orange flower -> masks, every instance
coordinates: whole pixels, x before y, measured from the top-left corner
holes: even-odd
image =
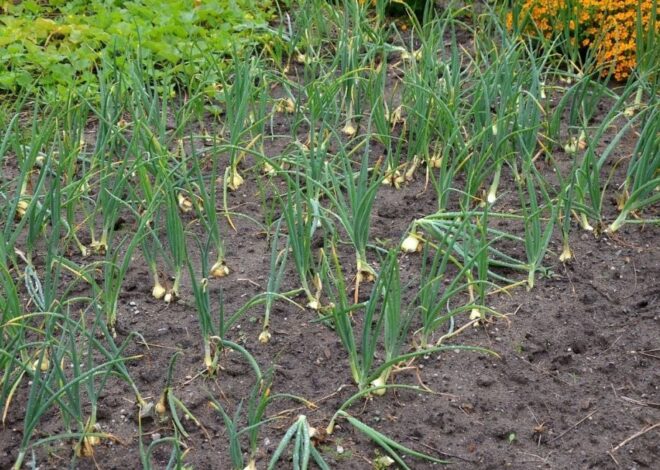
[[[569,43],[595,49],[596,63],[603,68],[603,76],[613,71],[616,80],[622,80],[629,76],[636,63],[638,17],[641,17],[643,31],[648,32],[651,15],[655,17],[657,13],[653,9],[653,0],[524,0],[520,17],[528,16],[536,24],[528,29],[527,34],[536,34],[537,30],[549,39],[564,33],[564,29],[568,24]],[[507,15],[507,27],[512,28],[512,16]],[[660,21],[655,21],[656,29],[660,34]]]

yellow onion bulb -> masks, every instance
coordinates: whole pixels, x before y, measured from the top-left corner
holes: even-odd
[[[385,380],[386,379],[381,376],[376,379],[369,384],[373,387],[382,387],[386,384]],[[378,396],[382,396],[386,393],[386,388],[379,388],[377,389],[372,391],[373,394]]]
[[[154,407],[155,412],[159,415],[161,416],[165,414],[166,410],[165,401],[163,396],[156,404]]]
[[[177,200],[179,208],[183,213],[187,213],[191,211],[193,209],[193,205],[191,200],[184,195],[183,193],[179,193],[177,197]]]
[[[482,315],[479,309],[475,308],[473,308],[470,314],[469,319],[474,322],[473,326],[477,327],[480,323],[481,318],[482,320]]]
[[[284,98],[277,101],[276,106],[275,105],[276,112],[282,113],[291,114],[295,112],[295,102],[290,98]]]
[[[225,263],[224,261],[217,261],[211,268],[210,272],[212,277],[216,278],[220,278],[225,277],[230,273],[229,269]]]
[[[233,171],[229,179],[228,184],[229,189],[234,190],[238,189],[243,183],[244,181],[243,177],[236,171]]]
[[[357,129],[351,119],[345,125],[342,131],[345,135],[350,137],[353,136],[357,133]]]
[[[422,250],[422,243],[416,234],[410,233],[404,240],[401,244],[401,250],[405,253],[414,253]]]
[[[271,338],[271,333],[266,329],[259,334],[258,340],[261,344],[265,344],[268,343]]]
[[[157,281],[156,282],[152,290],[152,296],[156,299],[162,299],[167,293],[165,288]]]

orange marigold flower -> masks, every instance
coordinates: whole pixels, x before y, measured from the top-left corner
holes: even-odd
[[[637,35],[638,22],[641,17],[642,31],[647,32],[652,17],[657,18],[653,0],[523,0],[521,17],[528,16],[536,24],[528,29],[527,34],[534,34],[538,31],[551,40],[553,36],[564,34],[564,28],[568,28],[570,44],[595,49],[596,61],[603,69],[604,76],[612,71],[617,80],[625,79],[636,65]],[[512,28],[512,19],[510,14],[507,18],[507,27]],[[660,21],[655,20],[656,31],[660,34]]]

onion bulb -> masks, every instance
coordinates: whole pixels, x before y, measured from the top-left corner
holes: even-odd
[[[29,203],[28,201],[21,199],[18,203],[16,209],[16,219],[19,220],[23,218],[25,216]]]
[[[564,146],[564,151],[569,154],[573,154],[576,153],[577,147],[576,142],[573,140],[570,141],[570,142],[565,145]]]
[[[107,249],[107,243],[103,240],[98,240],[100,241],[95,241],[90,244],[90,246],[95,252],[100,254],[102,255],[106,253]]]
[[[397,169],[390,166],[385,173],[385,175],[381,184],[394,187],[397,189],[399,189],[401,185],[405,180],[405,179]]]
[[[593,232],[594,231],[594,227],[590,224],[586,216],[583,212],[580,216],[580,224],[583,229],[587,231]]]
[[[469,319],[474,322],[473,326],[477,327],[480,323],[481,318],[482,320],[482,315],[478,308],[473,308],[470,314]]]
[[[581,131],[580,135],[577,141],[577,148],[580,150],[585,150],[587,146],[587,144],[586,135],[584,131]]]
[[[411,232],[401,244],[401,250],[405,253],[414,253],[422,250],[422,243],[416,234]]]
[[[399,105],[395,110],[390,113],[388,113],[388,119],[391,125],[394,126],[400,123],[404,122],[403,115],[403,109],[402,105]]]
[[[563,263],[570,261],[573,257],[572,251],[569,246],[567,242],[563,243],[563,248],[562,252],[559,257],[559,261]]]
[[[305,54],[299,53],[296,56],[296,62],[302,65],[310,64],[311,63],[311,59],[307,56]]]
[[[271,338],[271,333],[266,329],[259,334],[258,341],[263,344],[264,344],[268,343]]]
[[[395,462],[392,458],[386,455],[384,455],[377,458],[373,460],[374,468],[386,468],[392,466]]]
[[[295,102],[290,98],[284,98],[277,101],[275,108],[276,112],[280,113],[293,114],[295,111]]]
[[[177,292],[173,289],[170,290],[170,291],[166,293],[164,297],[164,301],[169,304],[170,303],[174,301],[178,298]]]
[[[163,394],[160,399],[156,404],[154,407],[154,411],[160,416],[164,415],[166,411],[165,398],[165,394]]]
[[[422,49],[420,46],[420,48],[411,52],[410,52],[406,50],[401,51],[400,56],[401,60],[408,61],[414,59],[417,61],[421,60],[422,56]]]
[[[228,184],[229,189],[233,191],[237,189],[243,184],[244,180],[242,176],[236,171],[232,171],[229,179]]]
[[[409,168],[406,170],[405,175],[405,180],[409,182],[413,180],[414,173],[419,165],[420,160],[418,156],[416,155],[415,155]]]
[[[273,176],[276,174],[276,170],[274,168],[270,163],[267,162],[263,164],[262,171],[265,175],[271,176]]]
[[[436,169],[441,167],[442,163],[442,156],[438,154],[430,157],[427,164],[429,168],[434,168]]]
[[[154,286],[152,290],[152,296],[156,299],[161,299],[167,294],[166,290],[159,281],[159,279],[157,275],[154,278]]]
[[[41,372],[46,372],[48,371],[50,367],[50,363],[47,351],[44,351],[43,356],[43,357],[36,359],[33,363],[31,367],[32,371],[36,371],[38,367]]]
[[[346,122],[346,123],[342,130],[342,131],[345,135],[350,137],[354,136],[357,132],[357,129],[354,124],[352,120],[350,120]]]
[[[230,273],[229,269],[223,260],[219,260],[211,267],[210,274],[215,278],[220,278],[225,277]]]
[[[369,384],[373,387],[384,387],[386,383],[386,379],[385,374],[383,374]],[[386,388],[379,388],[377,389],[372,391],[373,394],[378,396],[382,396],[386,393]]]
[[[360,283],[364,281],[368,282],[372,282],[376,279],[376,274],[372,267],[367,263],[360,258],[357,258],[357,282]]]
[[[179,208],[181,212],[186,213],[190,212],[193,208],[193,206],[192,201],[188,198],[182,193],[178,193],[177,200]]]

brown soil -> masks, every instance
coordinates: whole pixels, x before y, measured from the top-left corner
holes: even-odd
[[[408,447],[452,460],[455,468],[475,469],[586,468],[652,468],[660,458],[658,427],[635,438],[636,434],[660,421],[660,354],[658,340],[660,316],[660,258],[657,229],[628,225],[614,238],[597,238],[574,229],[571,246],[576,254],[575,262],[565,266],[548,257],[554,274],[529,292],[522,289],[492,297],[492,307],[508,316],[459,335],[457,343],[484,346],[499,354],[498,358],[471,352],[435,354],[414,363],[415,368],[396,374],[396,382],[418,384],[416,373],[436,395],[399,391],[358,403],[350,412]],[[163,387],[167,365],[175,349],[184,351],[175,371],[174,392],[203,424],[205,431],[187,422],[189,453],[185,460],[196,468],[229,468],[228,445],[220,416],[207,405],[211,394],[232,411],[248,394],[254,380],[247,365],[233,353],[222,359],[223,370],[215,380],[196,375],[202,366],[197,318],[190,296],[168,307],[151,299],[147,269],[133,267],[127,279],[119,313],[120,331],[138,331],[149,345],[135,342],[125,353],[142,357],[129,363],[129,370],[142,393],[157,398]],[[261,432],[262,457],[257,466],[262,467],[297,414],[306,414],[313,426],[325,427],[331,414],[353,393],[346,356],[334,332],[315,321],[316,314],[279,302],[272,316],[272,341],[265,346],[258,342],[261,310],[251,311],[233,330],[228,338],[243,344],[254,354],[263,370],[275,367],[274,393],[292,393],[318,404],[318,409],[307,409],[294,402],[276,402],[268,409],[268,416],[289,409],[276,424],[267,425]],[[117,436],[118,442],[105,441],[96,448],[95,460],[78,461],[77,468],[133,468],[139,466],[136,408],[128,386],[113,381],[101,394],[99,420],[103,430]],[[213,285],[222,284],[228,313],[233,312],[255,294],[265,290],[269,252],[261,232],[244,219],[237,218],[237,232],[228,232],[228,264],[234,269],[232,276]],[[419,196],[423,183],[419,181],[401,190],[382,189],[373,214],[374,237],[396,243],[412,219],[432,212],[433,198],[429,191]],[[320,446],[332,468],[369,468],[376,449],[346,423],[341,422],[335,433]],[[13,404],[5,427],[1,432],[0,468],[11,466],[21,435],[21,394]],[[39,468],[60,468],[69,462],[72,447],[64,442],[47,449]],[[230,197],[237,210],[254,215],[254,185],[250,183]],[[147,442],[155,435],[172,435],[170,426],[147,421],[144,431]],[[47,415],[38,429],[41,437],[58,432],[59,416]],[[401,256],[402,272],[418,264],[420,254]],[[157,466],[166,464],[170,451],[155,451]],[[417,460],[409,462],[412,468],[431,468],[430,464]],[[294,275],[284,284],[295,287]]]

